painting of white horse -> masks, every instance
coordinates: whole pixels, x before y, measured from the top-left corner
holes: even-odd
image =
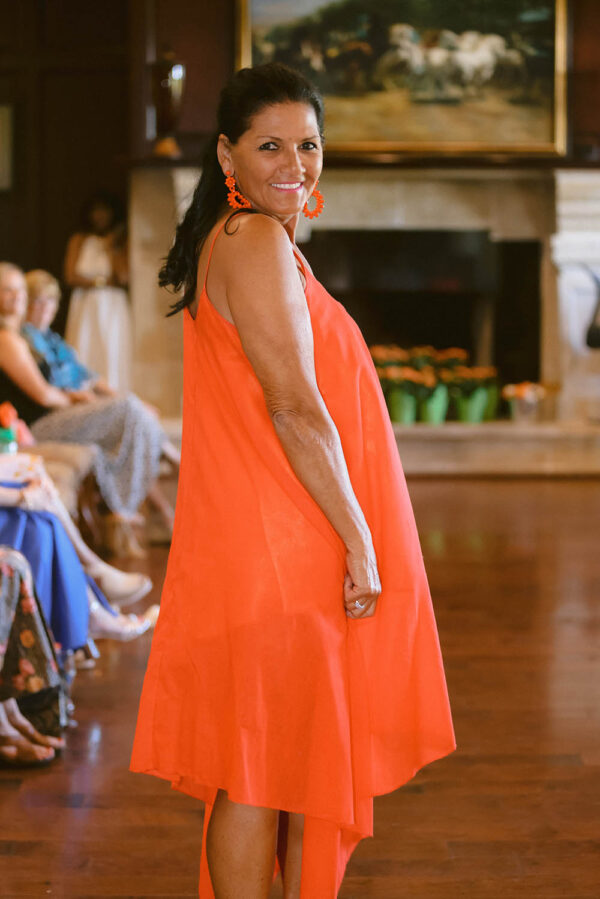
[[[320,87],[326,98],[326,145],[332,153],[386,152],[556,154],[565,153],[565,68],[567,0],[343,0],[240,0],[240,66],[278,59],[301,71]]]

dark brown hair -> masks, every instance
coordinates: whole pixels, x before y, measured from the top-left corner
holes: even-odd
[[[303,75],[282,63],[268,63],[238,71],[222,90],[217,115],[217,129],[207,144],[202,161],[202,172],[189,207],[177,228],[174,243],[159,273],[159,286],[171,287],[176,291],[183,289],[183,296],[171,305],[170,315],[182,310],[193,302],[195,296],[198,260],[203,243],[216,221],[227,197],[223,174],[217,158],[218,135],[224,133],[233,145],[249,128],[252,117],[265,107],[284,102],[299,102],[311,105],[314,109],[319,129],[322,137],[324,112],[322,95]]]

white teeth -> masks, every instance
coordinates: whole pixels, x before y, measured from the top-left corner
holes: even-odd
[[[271,185],[277,188],[292,189],[296,189],[301,186],[302,182],[296,182],[292,183],[276,183]]]

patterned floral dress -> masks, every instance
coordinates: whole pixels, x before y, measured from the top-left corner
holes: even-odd
[[[0,546],[0,702],[13,697],[17,699],[22,712],[43,733],[55,733],[66,725],[66,687],[60,672],[53,638],[48,628],[36,594],[29,564],[22,554],[6,546]]]

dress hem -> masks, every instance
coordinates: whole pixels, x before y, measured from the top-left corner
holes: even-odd
[[[179,782],[184,778],[188,778],[197,786],[199,791],[216,791],[220,789],[226,790],[231,801],[256,807],[264,807],[303,815],[332,823],[341,828],[359,834],[361,839],[373,836],[373,829],[367,832],[357,827],[355,822],[340,821],[339,817],[312,813],[308,808],[301,808],[294,802],[266,800],[262,801],[250,800],[246,795],[231,795],[231,791],[224,785],[220,784],[216,785],[201,781],[189,774],[175,773],[168,773],[157,768],[129,766],[129,771],[133,773],[139,773],[157,777],[170,782],[171,788],[204,802],[208,800],[199,797],[196,792],[192,792],[179,786]],[[374,791],[360,798],[364,801],[373,799],[378,796],[386,795],[399,789],[413,779],[418,772],[430,764],[447,756],[456,750],[456,743],[450,747],[435,750],[426,756],[409,770],[413,773],[400,775],[400,780],[392,778],[388,785],[379,784]]]

